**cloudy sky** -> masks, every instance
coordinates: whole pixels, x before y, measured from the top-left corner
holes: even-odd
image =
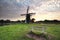
[[[37,19],[36,20],[36,21],[41,20],[46,20],[44,19],[53,20],[55,19],[60,20],[60,0],[0,0],[0,19],[4,19],[7,20],[5,19],[16,20],[24,20],[25,18],[25,16],[21,16],[21,14],[26,14],[26,10],[29,5],[30,7],[29,12],[32,13],[30,12],[35,13],[37,14],[34,15],[30,17]]]

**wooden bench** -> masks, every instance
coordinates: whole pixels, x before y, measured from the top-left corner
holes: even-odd
[[[40,26],[42,27],[37,26],[35,26],[31,28],[31,31],[35,31],[43,33],[47,32],[46,31],[46,27]]]

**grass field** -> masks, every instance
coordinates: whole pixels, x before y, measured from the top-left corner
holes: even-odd
[[[54,36],[55,38],[56,36],[55,40],[60,40],[60,24],[9,24],[11,25],[0,26],[0,40],[34,40],[27,37],[26,38],[26,34],[30,31],[32,26],[42,26],[47,27],[47,31],[46,29],[47,33],[48,33]]]

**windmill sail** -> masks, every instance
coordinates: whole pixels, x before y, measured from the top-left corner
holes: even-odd
[[[27,15],[29,12],[29,5],[27,9]]]

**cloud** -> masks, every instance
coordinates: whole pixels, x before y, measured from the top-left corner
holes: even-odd
[[[42,5],[40,6],[42,7],[40,7],[42,11],[54,12],[59,12],[60,10],[60,1],[50,1]]]
[[[60,1],[59,0],[55,1],[56,0],[52,1],[54,0],[0,0],[0,18],[20,18],[21,17],[20,14],[26,14],[27,5],[28,6],[30,6],[30,12],[36,12],[37,14],[43,12],[59,12],[60,10]]]
[[[11,18],[16,17],[17,19],[18,15],[20,15],[21,13],[25,13],[23,12],[25,9],[21,3],[19,4],[15,1],[17,0],[1,0],[0,3],[0,14],[1,16],[0,17],[4,18],[8,17],[6,18]]]

